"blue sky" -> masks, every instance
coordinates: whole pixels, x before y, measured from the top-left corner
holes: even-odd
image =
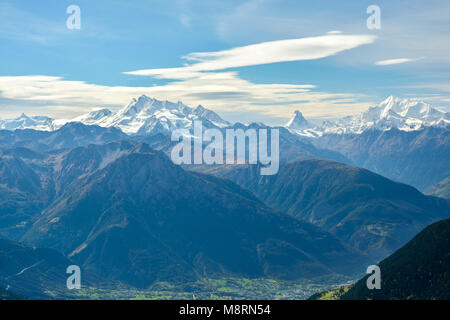
[[[23,112],[32,115],[47,115],[57,118],[71,118],[95,108],[104,107],[116,110],[136,96],[144,94],[160,99],[183,102],[193,106],[201,104],[220,113],[225,118],[232,121],[262,121],[269,124],[284,123],[297,108],[310,118],[333,118],[359,112],[379,102],[389,95],[420,98],[443,110],[449,110],[450,100],[450,4],[446,1],[304,1],[260,0],[238,1],[123,1],[3,0],[0,4],[0,118],[14,117]],[[366,25],[368,5],[379,5],[381,12],[381,30],[369,30]],[[81,27],[78,31],[66,28],[67,6],[78,5],[81,11]]]

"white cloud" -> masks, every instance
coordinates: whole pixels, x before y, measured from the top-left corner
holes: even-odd
[[[302,110],[307,117],[334,117],[356,113],[366,109],[371,103],[358,102],[368,97],[348,93],[330,93],[318,91],[314,85],[308,84],[256,84],[238,77],[236,72],[209,72],[195,78],[172,82],[165,85],[146,87],[108,86],[87,83],[82,81],[71,81],[65,80],[60,77],[44,76],[0,76],[0,108],[2,118],[16,116],[23,112],[33,115],[41,114],[59,118],[72,118],[98,107],[106,107],[116,110],[129,102],[131,98],[144,94],[163,100],[176,101],[180,100],[189,105],[194,106],[201,104],[218,112],[226,118],[232,121],[261,121],[271,124],[282,124],[297,109]]]
[[[199,52],[189,54],[183,58],[193,63],[182,67],[172,68],[137,70],[125,73],[135,75],[142,75],[175,80],[162,85],[143,87],[110,86],[91,84],[81,81],[68,81],[60,77],[42,76],[10,76],[0,77],[1,97],[10,101],[20,101],[33,104],[32,113],[36,114],[46,110],[45,114],[69,118],[97,107],[107,107],[118,108],[128,102],[131,98],[144,94],[160,99],[175,101],[181,100],[189,105],[201,104],[219,112],[228,119],[244,121],[250,120],[261,121],[271,124],[281,124],[298,108],[308,117],[335,117],[354,113],[367,109],[368,103],[355,103],[364,96],[347,93],[333,93],[321,92],[312,84],[256,84],[241,78],[236,71],[220,71],[231,68],[289,61],[319,59],[375,41],[375,36],[357,35],[345,35],[334,33],[323,36],[267,42],[213,52]],[[8,103],[3,101],[0,105],[4,112],[13,112],[12,108],[2,108]],[[251,119],[243,119],[243,114],[250,115]],[[17,115],[25,110],[16,110]]]
[[[372,35],[345,35],[333,33],[321,36],[265,42],[214,52],[197,52],[186,55],[182,58],[194,63],[183,67],[173,68],[151,69],[138,70],[125,72],[125,74],[144,76],[151,76],[168,79],[184,79],[199,76],[199,72],[206,71],[211,71],[281,62],[319,59],[334,55],[340,52],[358,47],[362,45],[371,43],[375,41],[376,37]]]
[[[375,65],[383,66],[390,65],[400,64],[404,63],[417,61],[423,59],[421,58],[399,58],[395,59],[391,59],[383,60],[375,62]]]

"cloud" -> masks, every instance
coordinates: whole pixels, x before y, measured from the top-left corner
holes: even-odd
[[[345,35],[333,33],[321,36],[264,42],[256,44],[238,47],[226,50],[211,52],[198,52],[190,53],[182,58],[193,63],[183,67],[155,69],[147,69],[124,72],[125,74],[143,76],[150,76],[167,79],[184,79],[200,76],[199,72],[222,70],[233,68],[291,61],[312,60],[323,58],[367,44],[373,43],[377,37],[370,35]]]
[[[425,2],[418,0],[407,1],[408,5],[403,1],[389,1],[383,0],[376,3],[381,7],[382,30],[367,30],[366,21],[369,15],[365,13],[368,3],[356,5],[349,1],[326,1],[318,8],[303,1],[277,0],[247,0],[242,2],[231,11],[227,10],[219,13],[215,20],[216,32],[221,40],[230,43],[253,41],[265,41],[314,34],[321,34],[329,30],[340,30],[345,33],[370,33],[378,35],[377,43],[372,46],[364,47],[357,51],[337,57],[335,61],[351,65],[371,64],[386,57],[402,57],[406,54],[415,57],[427,56],[427,63],[448,63],[450,59],[450,34],[442,30],[449,30],[450,22],[448,15],[450,8],[450,1],[432,0]]]
[[[215,52],[197,52],[186,55],[184,59],[192,64],[174,68],[150,69],[131,71],[125,74],[147,76],[175,80],[161,85],[145,87],[110,86],[93,84],[80,81],[69,81],[59,77],[39,75],[23,76],[8,76],[0,77],[1,98],[13,101],[33,102],[32,114],[45,113],[54,116],[70,118],[97,107],[108,107],[115,109],[127,103],[131,98],[144,94],[160,99],[174,101],[182,100],[186,104],[194,106],[200,104],[219,112],[231,121],[243,121],[242,114],[252,114],[252,121],[261,121],[271,124],[282,124],[296,109],[300,109],[306,116],[317,117],[335,117],[355,113],[365,109],[370,105],[360,101],[368,98],[361,94],[320,92],[314,84],[282,84],[272,83],[268,84],[256,83],[240,78],[238,72],[227,69],[289,61],[319,59],[375,41],[375,36],[359,35],[344,35],[336,33],[321,36],[259,43]],[[10,113],[14,111],[7,104],[0,101],[0,108]],[[14,110],[19,114],[25,110]]]
[[[134,97],[144,94],[163,100],[176,101],[180,100],[189,105],[194,106],[201,104],[220,113],[224,117],[232,121],[261,121],[270,124],[282,124],[297,109],[302,110],[307,117],[336,117],[355,113],[367,109],[373,103],[363,102],[367,97],[350,93],[330,93],[318,91],[314,85],[308,84],[258,84],[239,78],[236,72],[211,72],[192,79],[171,82],[163,85],[146,87],[108,86],[88,83],[81,81],[69,81],[59,77],[38,75],[28,76],[0,76],[0,107],[2,118],[16,116],[23,112],[33,115],[47,115],[58,118],[71,118],[99,107],[107,107],[113,110],[119,109]]]
[[[399,64],[421,60],[423,58],[398,58],[396,59],[391,59],[383,60],[375,62],[375,65],[382,66]]]

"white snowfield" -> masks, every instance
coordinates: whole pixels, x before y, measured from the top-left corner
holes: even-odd
[[[98,125],[104,127],[117,127],[127,134],[140,134],[145,135],[149,134],[162,133],[168,134],[174,130],[183,128],[192,129],[194,120],[201,120],[205,127],[225,128],[232,125],[216,113],[200,105],[194,109],[185,105],[180,101],[176,103],[157,100],[143,95],[133,100],[117,112],[113,112],[108,109],[96,109],[88,113],[70,120],[64,119],[54,119],[44,116],[27,116],[23,114],[17,118],[0,120],[0,129],[12,130],[19,129],[31,129],[49,131],[56,130],[68,122],[80,122],[87,125]],[[405,131],[419,130],[428,126],[447,127],[450,123],[450,113],[441,112],[430,105],[417,99],[401,99],[390,96],[386,100],[362,113],[332,121],[327,120],[318,126],[311,123],[305,119],[300,111],[296,111],[285,127],[292,132],[303,136],[314,137],[320,136],[326,133],[352,133],[359,134],[369,129],[374,128],[382,130],[388,130],[395,128]]]

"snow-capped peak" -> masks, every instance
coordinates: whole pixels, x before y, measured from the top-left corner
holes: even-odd
[[[285,127],[290,131],[303,136],[311,137],[315,137],[321,134],[318,132],[314,125],[307,120],[305,118],[301,112],[297,110],[294,113],[294,114],[290,120],[286,123]]]
[[[159,132],[168,134],[173,130],[177,128],[189,128],[196,119],[207,121],[211,126],[224,127],[230,124],[214,112],[203,107],[199,106],[195,109],[190,108],[180,101],[176,102],[164,101],[149,97],[145,95],[141,95],[138,99],[134,98],[124,107],[115,113],[104,111],[93,111],[89,114],[78,117],[75,121],[79,121],[88,124],[96,124],[102,126],[116,126],[126,133],[131,134],[150,134]]]
[[[435,109],[429,104],[422,101],[418,99],[401,99],[391,96],[385,100],[376,107],[383,110],[381,113],[381,117],[385,118],[389,116],[390,113],[394,113],[404,118],[411,118],[425,120],[429,120],[433,121],[433,118],[445,116],[445,114]]]
[[[204,126],[220,128],[229,127],[230,123],[221,118],[217,113],[200,105],[193,109],[180,101],[176,102],[163,101],[143,95],[137,98],[133,98],[130,102],[117,112],[113,112],[108,109],[95,109],[88,113],[77,117],[71,120],[61,119],[54,119],[44,116],[28,116],[23,113],[17,118],[0,120],[0,129],[14,130],[19,129],[32,129],[50,131],[58,129],[66,122],[79,122],[89,125],[97,125],[105,127],[117,127],[129,134],[149,134],[160,133],[169,134],[174,130],[179,128],[192,129],[194,119],[204,121]],[[285,126],[290,131],[305,136],[314,137],[329,133],[361,133],[369,129],[388,130],[395,128],[405,131],[413,131],[429,126],[450,127],[450,113],[437,110],[429,104],[418,99],[402,99],[391,96],[380,103],[359,114],[334,120],[325,120],[321,126],[316,126],[310,122],[297,110]]]
[[[54,119],[43,116],[28,116],[22,113],[18,118],[10,119],[0,120],[0,129],[5,129],[10,130],[31,128],[32,129],[50,131],[58,129],[67,122],[79,122],[88,125],[97,125],[105,127],[117,127],[126,133],[131,134],[151,134],[159,132],[168,134],[175,129],[180,128],[191,128],[194,120],[203,120],[205,126],[222,128],[231,125],[214,112],[200,105],[193,109],[179,101],[175,103],[168,101],[164,101],[149,97],[144,94],[137,98],[133,98],[130,102],[117,112],[113,112],[107,108],[100,109],[96,109],[72,119]]]
[[[286,127],[299,134],[303,135],[314,136],[321,135],[325,133],[355,133],[359,134],[371,128],[382,130],[388,130],[395,128],[405,131],[411,131],[418,130],[427,126],[436,126],[445,127],[450,124],[450,114],[437,110],[427,103],[418,99],[401,99],[397,97],[390,96],[377,105],[359,114],[338,119],[334,121],[324,121],[321,127],[312,128],[306,126],[311,124],[298,112],[295,113],[293,118],[287,123]]]
[[[92,111],[88,113],[75,118],[70,121],[74,122],[81,122],[85,124],[97,124],[106,118],[110,116],[113,112],[106,108],[102,108],[104,109],[97,109]]]
[[[45,131],[51,131],[56,129],[56,128],[53,122],[55,120],[46,116],[27,116],[26,114],[22,113],[19,117],[11,119],[0,119],[0,129],[10,130],[21,129],[33,129]]]
[[[193,110],[193,114],[194,114],[200,118],[202,118],[210,121],[215,125],[219,127],[225,127],[230,125],[230,123],[222,119],[218,114],[211,110],[205,108],[201,105],[199,105]]]
[[[293,117],[287,122],[286,127],[291,129],[298,130],[308,129],[313,127],[313,125],[306,120],[303,115],[300,111],[296,110],[294,113]]]
[[[324,127],[326,132],[347,132],[360,133],[370,128],[374,128],[382,130],[388,130],[395,128],[405,131],[411,131],[418,130],[427,126],[447,126],[450,122],[450,114],[442,112],[434,108],[429,104],[418,99],[401,99],[397,97],[390,96],[376,106],[360,114],[353,116],[344,118],[339,120],[332,125]]]

